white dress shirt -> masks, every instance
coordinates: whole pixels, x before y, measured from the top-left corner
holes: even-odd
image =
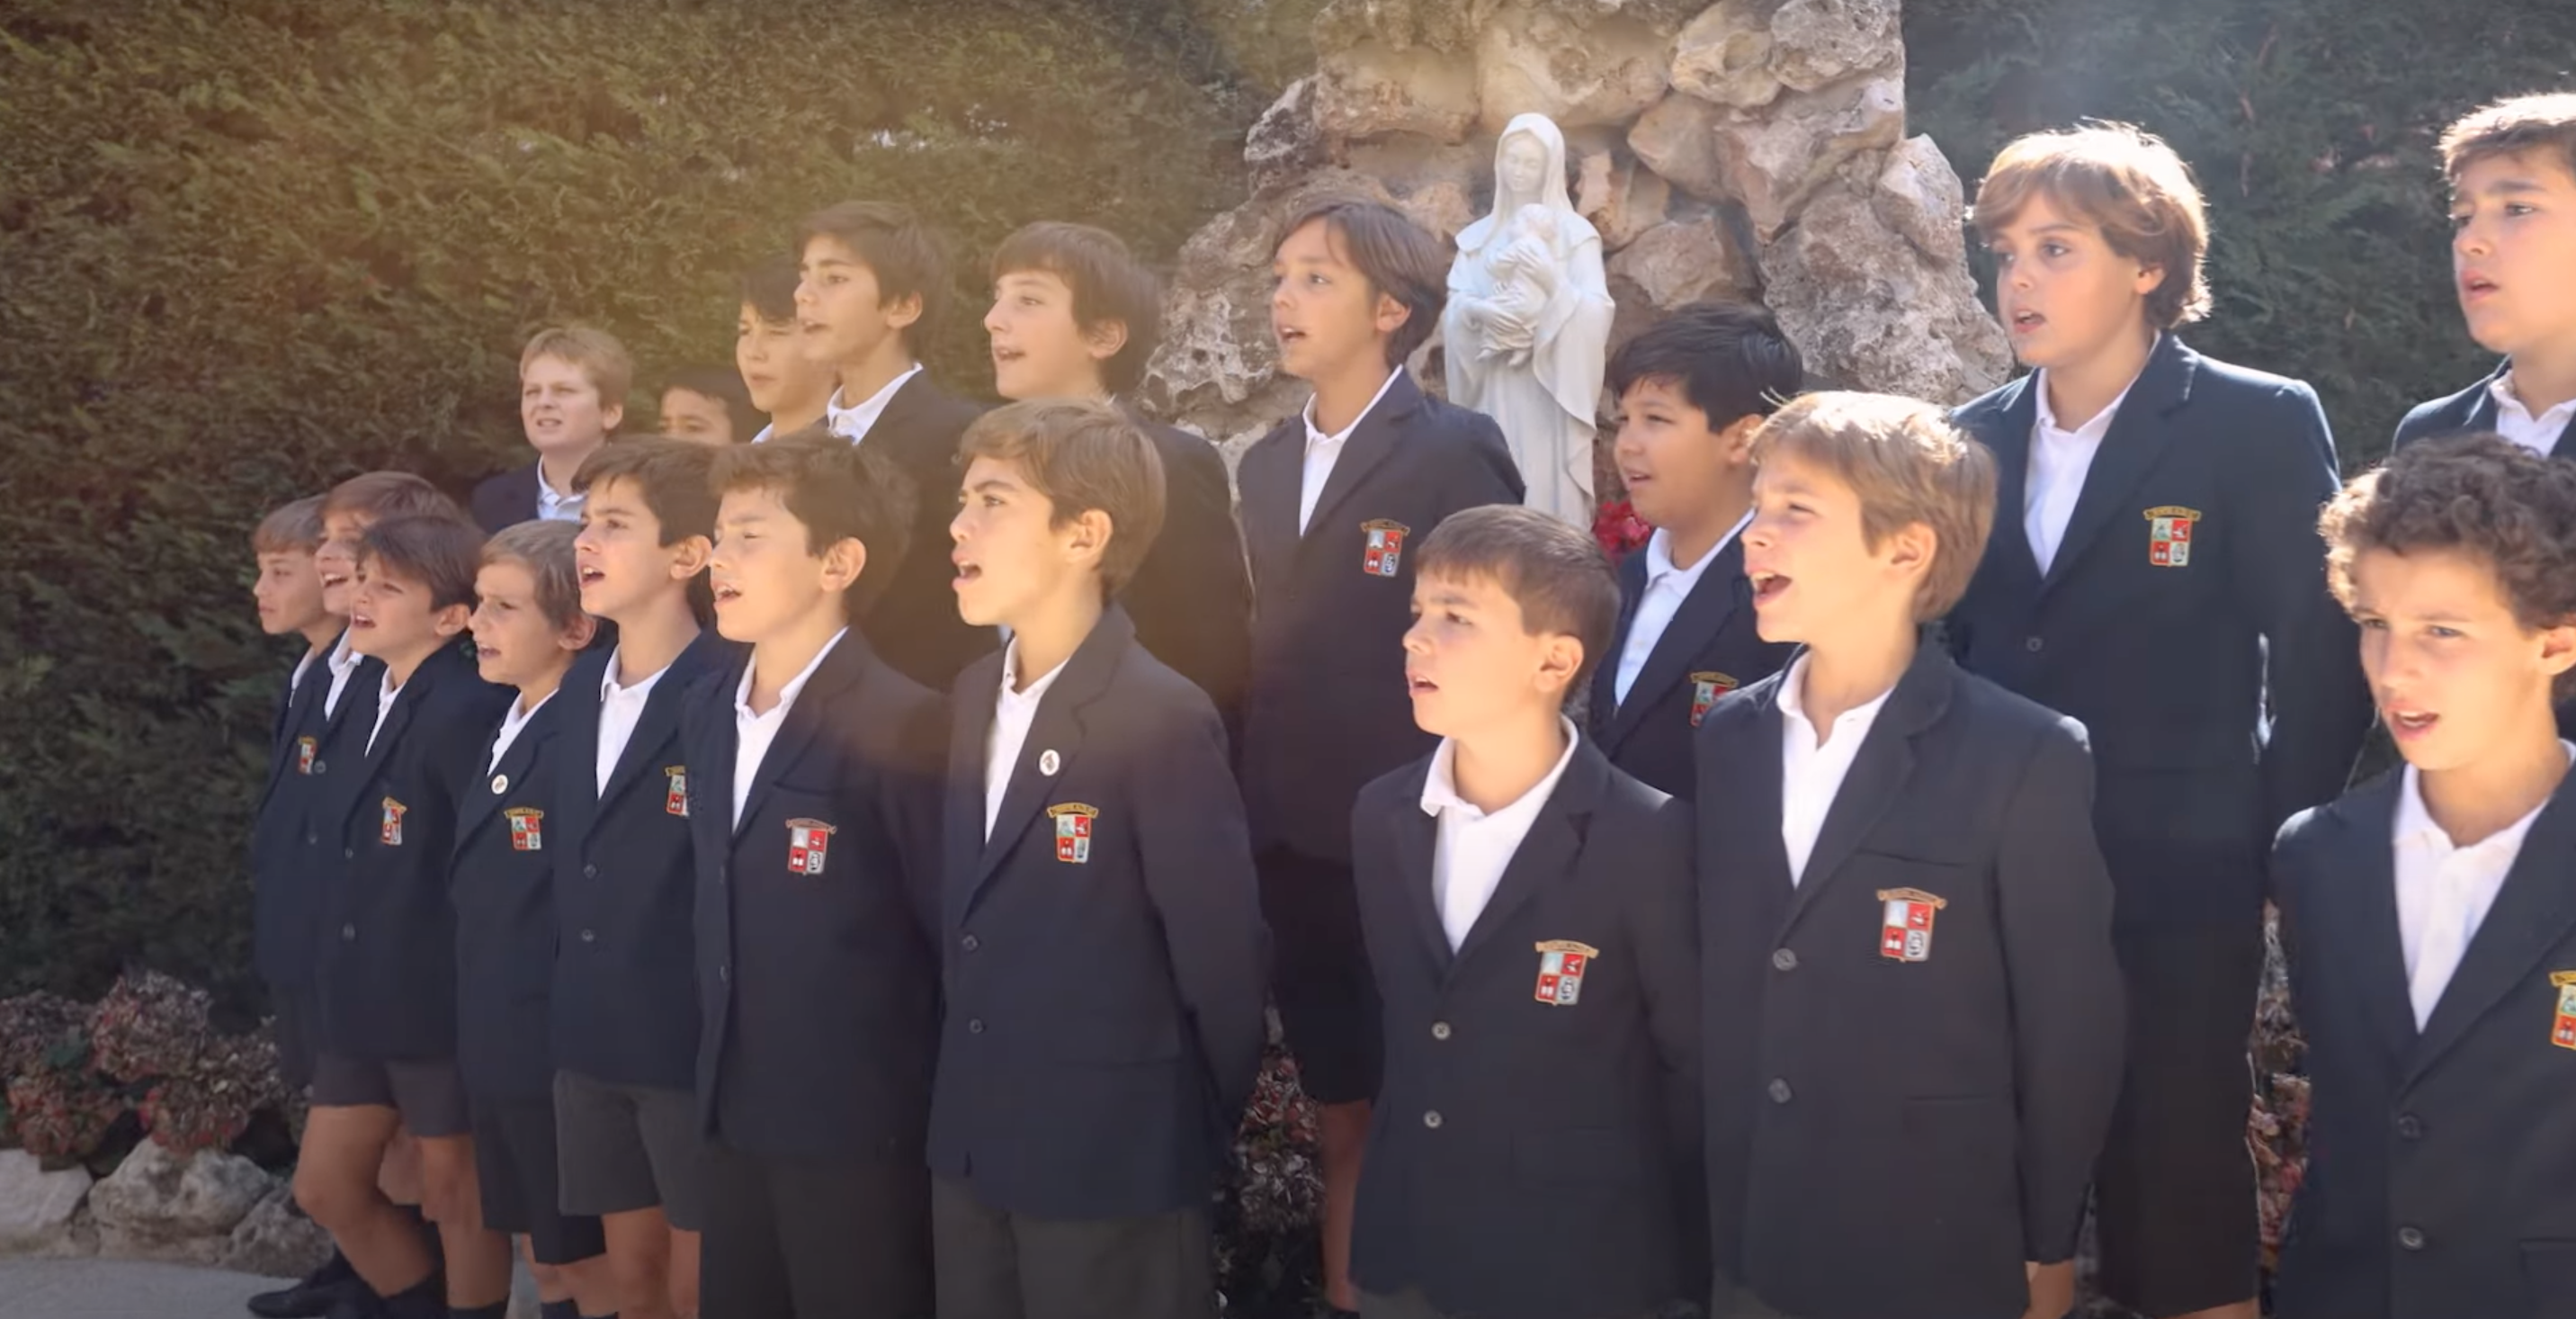
[[[738,686],[735,707],[738,744],[732,789],[732,822],[738,829],[753,781],[798,695],[824,661],[847,634],[846,626],[832,637],[803,670],[782,687],[778,702],[765,713],[754,713],[749,706],[754,678],[754,666],[747,663]]]
[[[399,694],[399,690],[393,684],[389,667],[380,678],[379,702],[365,754],[372,755],[374,745]]]
[[[775,422],[763,426],[748,442],[755,444],[763,443],[773,438],[775,431]]]
[[[2415,1022],[2421,1031],[2453,977],[2473,937],[2494,904],[2527,835],[2547,801],[2510,826],[2468,847],[2457,847],[2423,804],[2417,770],[2411,765],[2405,768],[2392,830],[2395,894],[2402,948]],[[2572,763],[2576,763],[2576,744],[2561,743]]]
[[[1014,691],[1018,666],[1016,640],[1008,643],[995,708],[995,716],[987,736],[985,781],[985,838],[989,842],[1003,799],[1044,695],[1064,671],[1069,659],[1030,683],[1024,691]]]
[[[2513,389],[2510,371],[2490,383],[2489,390],[2497,409],[2496,432],[2514,444],[2545,457],[2551,454],[2572,418],[2576,418],[2576,399],[2561,402],[2535,418]]]
[[[520,733],[542,707],[557,693],[551,692],[532,706],[522,710],[520,701],[513,701],[500,726],[489,759],[486,774],[495,770]]]
[[[1670,535],[1660,527],[1653,532],[1646,547],[1646,585],[1641,595],[1615,675],[1614,700],[1624,704],[1639,673],[1670,624],[1711,563],[1750,524],[1750,511],[1699,559],[1685,569],[1672,562]]]
[[[579,522],[586,499],[586,493],[559,493],[548,483],[541,462],[536,473],[538,488],[537,520],[550,521]]]
[[[1808,669],[1808,656],[1801,654],[1783,677],[1776,702],[1783,716],[1782,835],[1793,886],[1800,883],[1831,806],[1893,688],[1835,718],[1829,739],[1820,738],[1804,708],[1803,681]]]
[[[308,645],[308,649],[299,659],[292,672],[288,689],[290,701],[319,656],[330,653],[326,651],[318,651]]]
[[[1432,877],[1433,897],[1452,951],[1460,947],[1494,894],[1505,871],[1569,764],[1579,736],[1570,721],[1560,721],[1567,747],[1546,776],[1514,802],[1489,814],[1458,796],[1454,776],[1455,743],[1445,737],[1435,751],[1420,800],[1421,809],[1438,820]]]
[[[856,444],[864,441],[902,386],[924,369],[917,363],[901,373],[869,398],[854,405],[844,406],[845,391],[837,390],[827,404],[826,419],[830,432]]]
[[[1327,435],[1316,426],[1314,400],[1310,398],[1302,413],[1306,434],[1300,501],[1299,532],[1304,533],[1341,452],[1350,436],[1375,408],[1404,370],[1400,365],[1386,380],[1366,408],[1341,431]]]
[[[651,693],[668,666],[630,685],[621,685],[622,646],[611,655],[604,672],[600,690],[599,734],[595,758],[596,793],[603,796],[642,716]]]
[[[350,634],[345,630],[327,660],[332,674],[326,698],[325,709],[326,718],[334,714],[350,678],[363,658],[350,648]]]
[[[2072,431],[2060,428],[2049,401],[2045,368],[2035,373],[2032,383],[2037,405],[2027,471],[2023,528],[2040,572],[2047,573],[2060,546],[2092,464],[2115,417],[2136,381],[2092,418]]]

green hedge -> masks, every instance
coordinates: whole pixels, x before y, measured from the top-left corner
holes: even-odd
[[[336,3],[326,0],[169,4],[18,0],[0,19],[0,542],[0,996],[37,987],[93,997],[129,962],[149,963],[241,999],[248,921],[242,843],[259,776],[268,698],[291,653],[255,631],[246,533],[267,507],[373,466],[409,467],[456,490],[522,456],[514,396],[517,344],[540,323],[585,318],[624,337],[642,365],[634,416],[649,417],[655,369],[730,358],[734,274],[816,205],[855,195],[910,200],[956,241],[964,289],[982,287],[974,256],[1031,218],[1089,219],[1162,254],[1240,194],[1239,136],[1269,97],[1178,0],[1060,5],[1038,0],[770,0],[766,3]],[[971,302],[932,346],[933,367],[967,388],[990,379]]]
[[[1970,184],[2009,136],[2087,116],[2134,121],[2166,137],[2192,164],[2209,198],[2214,234],[2209,269],[2217,306],[2210,320],[2185,332],[2198,348],[2229,360],[2306,379],[2321,392],[2348,468],[2383,455],[2396,422],[2410,404],[2467,386],[2493,365],[2462,330],[2450,282],[2446,196],[2433,145],[2441,127],[2461,113],[2498,96],[2570,86],[2568,52],[2576,47],[2576,5],[2562,0],[2474,0],[2448,5],[2390,0],[1904,0],[1913,130],[1932,134]]]

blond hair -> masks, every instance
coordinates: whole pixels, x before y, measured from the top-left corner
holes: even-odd
[[[1757,465],[1783,453],[1821,469],[1851,487],[1860,502],[1864,544],[1874,552],[1890,535],[1917,523],[1932,530],[1937,549],[1917,589],[1913,615],[1920,622],[1944,616],[1965,593],[1981,559],[1994,517],[1996,466],[1992,453],[1950,424],[1940,407],[1909,398],[1853,392],[1825,392],[1801,396],[1772,416],[1756,433],[1751,446]]]
[[[2209,236],[2203,197],[2186,164],[2162,139],[2126,123],[2096,123],[2077,128],[2028,134],[2003,148],[1978,186],[1972,222],[1987,240],[2015,219],[2034,197],[2044,196],[2075,219],[2099,228],[2115,253],[2164,272],[2162,282],[2145,297],[2148,319],[2159,329],[2171,329],[2204,317],[2212,305],[2203,265]]]
[[[621,342],[606,332],[583,324],[542,328],[525,343],[520,360],[521,376],[540,357],[553,357],[579,368],[598,393],[601,407],[622,407],[631,388],[634,371],[632,357]]]

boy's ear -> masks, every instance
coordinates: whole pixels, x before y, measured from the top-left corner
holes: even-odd
[[[2556,626],[2544,629],[2540,633],[2541,648],[2540,657],[2543,670],[2554,678],[2576,668],[2576,619],[2569,619]]]
[[[675,555],[670,569],[672,580],[685,581],[705,570],[712,553],[711,538],[702,534],[685,537],[674,547]]]
[[[1412,310],[1391,294],[1379,291],[1375,305],[1374,318],[1374,330],[1381,335],[1391,336],[1409,321]]]
[[[438,610],[433,618],[433,624],[438,636],[442,639],[452,638],[465,632],[469,626],[472,606],[465,604],[454,604]]]
[[[624,409],[623,403],[603,400],[600,410],[602,431],[613,431],[622,423]]]
[[[588,647],[596,635],[597,620],[585,613],[577,615],[575,622],[563,630],[558,639],[560,647],[569,652],[578,653]]]
[[[868,556],[865,544],[855,537],[846,537],[826,547],[822,555],[823,584],[828,591],[838,592],[845,591],[857,582],[864,573]]]
[[[1585,658],[1583,643],[1570,633],[1548,633],[1542,639],[1540,665],[1537,672],[1539,689],[1543,692],[1560,696],[1571,689]]]
[[[890,327],[899,331],[908,329],[920,319],[924,311],[924,298],[918,291],[882,301],[880,308]]]
[[[1106,510],[1094,508],[1085,510],[1065,523],[1062,530],[1068,537],[1066,544],[1079,561],[1096,565],[1102,558],[1115,533],[1114,521]]]
[[[2161,287],[2165,280],[2166,272],[2162,266],[2141,264],[2135,280],[2135,289],[2137,294],[2142,297],[2149,295]]]
[[[1930,571],[1939,551],[1938,535],[1927,523],[1913,522],[1891,532],[1882,548],[1888,565],[1918,582]]]
[[[1129,328],[1123,320],[1105,319],[1082,329],[1082,336],[1088,356],[1096,363],[1105,363],[1123,350],[1129,340]]]
[[[1753,438],[1767,419],[1759,413],[1752,413],[1739,418],[1718,433],[1721,455],[1729,465],[1750,467],[1752,461],[1751,449]]]

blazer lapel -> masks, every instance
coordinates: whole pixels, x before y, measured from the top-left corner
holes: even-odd
[[[1996,510],[1986,557],[2011,574],[2011,579],[2036,586],[2041,576],[2028,537],[2025,514],[2030,446],[2037,417],[2038,377],[2036,373],[2021,377],[2012,387],[2016,392],[2001,412],[1996,433],[1982,437],[1995,455],[1997,470]]]
[[[1302,466],[1302,422],[1294,422],[1247,450],[1241,462],[1242,522],[1251,561],[1284,572],[1292,562],[1299,538],[1296,522]]]
[[[2391,1065],[2402,1065],[2415,1048],[2417,1039],[2396,904],[2391,837],[2396,796],[2403,775],[2391,773],[2358,791],[2350,803],[2354,830],[2338,840],[2337,873],[2350,879],[2340,890],[2348,900],[2331,903],[2332,911],[2315,913],[2311,919],[2349,923],[2362,990],[2362,1009],[2385,1048]]]
[[[1654,696],[1681,682],[1689,681],[1688,670],[1694,656],[1705,650],[1740,608],[1749,605],[1749,586],[1744,576],[1741,542],[1731,540],[1705,569],[1651,651],[1601,742],[1613,750],[1633,731],[1652,704]],[[1616,669],[1617,652],[1605,657],[1604,670]]]
[[[541,745],[554,735],[561,708],[553,705],[551,697],[546,706],[538,711],[523,728],[496,765],[490,760],[489,749],[498,732],[485,740],[483,754],[472,768],[485,770],[484,774],[467,777],[455,832],[456,847],[460,854],[468,841],[500,811],[509,798],[509,789],[524,784]],[[494,783],[504,784],[501,790],[495,791]]]
[[[2199,359],[2176,336],[2166,333],[2114,417],[2090,467],[2061,542],[2041,585],[2043,594],[2065,579],[2091,542],[2117,522],[2124,511],[2135,518],[2131,495],[2161,458],[2178,431],[2173,415],[2187,404]],[[2018,502],[2011,509],[2016,524],[2021,520]]]
[[[1337,508],[1379,466],[1394,453],[1399,423],[1419,407],[1424,397],[1408,370],[1401,368],[1377,403],[1350,433],[1326,481],[1312,516],[1300,533],[1301,543],[1313,541],[1312,532],[1328,526]],[[1413,537],[1428,536],[1430,528],[1410,529]]]
[[[1552,877],[1570,875],[1579,856],[1593,812],[1603,794],[1608,779],[1608,761],[1597,747],[1577,735],[1571,761],[1546,802],[1541,805],[1528,833],[1508,862],[1495,891],[1461,943],[1451,969],[1464,965],[1499,934]]]
[[[712,633],[702,632],[676,657],[657,680],[611,774],[606,790],[596,798],[603,806],[621,796],[652,769],[660,751],[676,732],[682,718],[682,694],[701,670],[708,666],[713,650]],[[592,747],[594,784],[597,728],[594,724]],[[591,694],[594,707],[598,705],[596,693]],[[594,813],[594,819],[605,814],[604,810]]]
[[[1830,806],[1791,903],[1784,927],[1794,924],[1819,891],[1828,886],[1890,807],[1910,775],[1914,762],[1912,738],[1936,722],[1945,710],[1958,672],[1945,650],[1927,638],[1919,641],[1915,658],[1873,723]]]
[[[789,707],[776,736],[757,767],[743,808],[731,831],[736,839],[760,812],[768,794],[789,765],[797,763],[823,723],[821,710],[842,692],[855,684],[874,658],[860,632],[854,626],[840,636]],[[723,804],[730,806],[730,792]]]
[[[1432,887],[1438,836],[1437,817],[1420,809],[1421,793],[1427,781],[1429,762],[1426,758],[1407,771],[1407,793],[1389,826],[1393,832],[1398,861],[1397,874],[1404,877],[1405,899],[1415,931],[1431,964],[1444,979],[1454,959]]]
[[[988,836],[975,851],[977,861],[963,899],[969,911],[977,894],[1018,844],[1058,778],[1078,761],[1087,730],[1082,717],[1085,709],[1105,692],[1134,639],[1134,627],[1122,607],[1111,605],[1041,699]],[[1052,773],[1042,768],[1049,751],[1058,761]],[[982,797],[980,776],[974,798],[979,822]]]
[[[2460,965],[2438,1001],[2411,1056],[2407,1079],[2417,1079],[2536,968],[2550,949],[2565,940],[2576,923],[2576,877],[2566,870],[2566,859],[2576,847],[2576,775],[2568,777],[2529,831],[2493,907],[2472,937]]]
[[[1628,555],[1617,567],[1621,603],[1608,649],[1596,665],[1586,699],[1593,727],[1601,731],[1603,744],[1615,749],[1614,733],[1620,731],[1618,722],[1621,706],[1616,689],[1616,672],[1633,627],[1647,580],[1646,557],[1642,550]]]

